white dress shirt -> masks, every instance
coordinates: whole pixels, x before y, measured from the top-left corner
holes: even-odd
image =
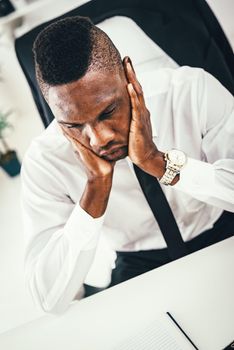
[[[85,186],[86,178],[84,168],[76,156],[71,145],[62,133],[55,119],[40,136],[33,140],[23,160],[22,173],[22,205],[25,233],[26,250],[25,255],[26,282],[35,301],[47,312],[62,312],[74,300],[82,297],[84,282],[98,286],[105,286],[110,282],[111,263],[106,249],[106,264],[98,258],[103,255],[104,245],[111,250],[132,251],[162,248],[166,246],[158,225],[148,205],[135,175],[131,161],[128,157],[117,162],[114,171],[113,183],[106,212],[102,217],[94,219],[78,206]],[[189,157],[186,166],[182,169],[179,182],[174,186],[162,186],[173,212],[184,240],[188,241],[210,228],[219,217],[223,210],[234,211],[234,101],[232,95],[214,78],[203,70],[198,68],[182,67],[176,69],[161,69],[138,76],[145,95],[146,104],[151,114],[151,121],[154,141],[161,152],[174,148],[184,151]],[[103,274],[98,274],[98,268],[102,270]]]

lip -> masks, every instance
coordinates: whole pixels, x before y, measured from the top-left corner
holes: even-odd
[[[125,151],[126,146],[121,146],[123,147],[119,147],[111,150],[111,152],[105,152],[105,155],[101,157],[108,161],[116,161],[121,159],[125,157],[126,157],[126,149]]]
[[[106,157],[109,156],[114,153],[118,151],[124,147],[125,146],[123,146],[119,147],[111,148],[108,152],[106,151],[100,152],[100,154],[98,154],[102,157]]]

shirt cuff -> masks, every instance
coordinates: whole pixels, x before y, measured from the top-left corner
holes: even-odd
[[[78,245],[80,250],[88,250],[93,249],[96,247],[99,237],[104,220],[105,214],[98,218],[94,218],[91,216],[84,210],[80,207],[79,203],[77,203],[66,224],[64,227],[64,232],[68,239]]]
[[[200,191],[204,193],[204,189],[210,188],[214,186],[215,182],[215,172],[214,168],[212,164],[197,160],[188,157],[185,167],[181,169],[180,175],[180,179],[173,187],[180,190],[187,192],[200,192]]]

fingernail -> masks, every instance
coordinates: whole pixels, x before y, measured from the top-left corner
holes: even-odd
[[[132,97],[135,93],[135,91],[133,85],[130,83],[128,84],[129,88],[128,86],[129,92],[131,95]]]

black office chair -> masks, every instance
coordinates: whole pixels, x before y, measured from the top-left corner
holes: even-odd
[[[117,0],[113,1],[105,0],[93,0],[61,16],[40,25],[30,31],[21,37],[16,39],[15,46],[17,56],[31,89],[32,94],[40,114],[45,127],[47,127],[54,117],[49,107],[43,97],[36,82],[32,52],[33,43],[37,35],[44,27],[58,19],[70,16],[80,15],[90,17],[93,22],[97,24],[108,18],[115,16],[125,16],[130,18],[158,45],[171,57],[180,65],[186,65],[203,68],[214,76],[234,95],[234,57],[232,49],[222,29],[205,0]]]

